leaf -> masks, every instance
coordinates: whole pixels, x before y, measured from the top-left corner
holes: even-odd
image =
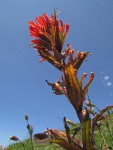
[[[92,129],[94,133],[94,128],[97,122],[97,121],[101,119],[103,114],[109,110],[113,108],[113,105],[109,106],[105,106],[107,107],[103,109],[99,112],[101,113],[97,113],[92,120]]]
[[[83,150],[83,149],[79,144],[73,145],[75,144],[71,144],[66,141],[62,140],[51,140],[51,143],[55,143],[58,144],[63,147],[67,149],[68,150]]]
[[[83,110],[82,114],[83,112],[83,118],[81,124],[82,122],[82,134],[83,146],[84,150],[97,150],[95,143],[94,138],[92,134],[91,127],[91,121],[88,110],[87,111],[87,107],[85,110]]]
[[[75,126],[79,125],[75,123],[68,119],[66,119],[66,122],[71,125]]]
[[[73,135],[75,136],[78,132],[79,131],[81,130],[81,127],[79,126],[75,128],[73,128],[74,132]],[[72,127],[74,127],[73,125],[70,130],[72,130]]]
[[[64,126],[66,131],[66,135],[69,143],[71,143],[72,140],[71,139],[69,127],[66,121],[66,120],[65,116],[63,120],[64,122]]]
[[[66,121],[70,126],[71,124],[70,131],[73,131],[73,135],[76,135],[80,129],[81,129],[80,124],[76,124],[68,119],[66,119]]]

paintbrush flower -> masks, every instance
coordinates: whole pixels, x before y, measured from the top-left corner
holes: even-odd
[[[62,20],[57,20],[56,10],[55,12],[54,10],[54,14],[50,17],[48,17],[45,13],[40,16],[36,18],[34,22],[32,21],[29,22],[29,27],[30,35],[35,39],[31,40],[31,44],[32,44],[34,48],[36,48],[39,53],[39,55],[43,58],[39,61],[46,60],[50,62],[50,63],[54,65],[60,63],[61,63],[62,57],[61,53],[63,48],[64,43],[67,35],[68,34],[69,26],[68,24],[63,24]],[[58,66],[57,68],[59,68]]]

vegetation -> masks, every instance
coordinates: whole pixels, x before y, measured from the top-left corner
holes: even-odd
[[[95,131],[95,139],[97,144],[99,148],[99,150],[106,150],[106,146],[110,149],[112,150],[113,148],[113,112],[111,111],[109,116],[105,119],[107,120],[102,120],[99,125],[99,128],[96,128]],[[35,143],[33,143],[34,147],[34,150],[63,150],[65,149],[57,144],[49,144],[51,143],[44,145],[39,145]],[[12,144],[9,146],[8,146],[6,150],[24,150],[24,149],[21,143],[19,142],[15,142],[17,143]],[[21,142],[24,144],[25,148],[25,150],[32,150],[31,140],[29,139],[27,139]],[[71,124],[70,129],[71,134],[74,134],[75,130],[75,128],[73,124],[72,126]],[[80,138],[81,140],[81,130],[78,130],[77,135],[76,133],[76,137]],[[79,124],[78,125],[79,127]]]
[[[36,145],[34,148],[34,150],[63,150],[65,149],[59,146],[60,145],[51,144],[50,145],[44,146],[40,146]],[[24,150],[20,143],[16,143],[11,145],[8,147],[8,150]],[[26,148],[24,149],[27,150],[32,150],[31,145],[29,140],[25,140],[24,143]]]
[[[17,141],[21,144],[16,144],[18,150],[20,145],[20,149],[26,150],[49,149],[60,149],[64,148],[68,150],[108,150],[113,148],[113,129],[111,120],[113,119],[113,115],[110,111],[113,107],[113,105],[107,106],[101,110],[100,110],[93,104],[91,102],[88,91],[91,84],[94,78],[94,74],[92,71],[88,81],[86,83],[83,87],[83,83],[88,73],[83,73],[81,77],[82,78],[78,77],[78,72],[82,64],[88,55],[92,54],[89,52],[82,52],[78,51],[74,56],[74,49],[72,49],[71,45],[67,43],[67,48],[63,49],[64,43],[69,30],[69,24],[63,24],[62,20],[57,20],[57,14],[55,10],[54,13],[50,18],[45,13],[41,16],[36,18],[34,22],[30,20],[29,25],[30,35],[34,38],[31,42],[31,45],[37,50],[39,54],[42,58],[40,61],[41,62],[46,60],[48,62],[60,71],[61,76],[55,83],[51,83],[46,80],[47,84],[51,87],[53,91],[56,95],[60,95],[64,94],[75,110],[75,112],[77,115],[80,123],[76,124],[65,117],[63,118],[64,126],[65,131],[61,131],[54,129],[47,129],[45,132],[36,134],[33,135],[33,127],[29,124],[28,119],[29,119],[28,115],[24,116],[27,122],[27,129],[29,133],[30,138],[23,143],[17,136],[13,136],[9,138],[14,141]],[[8,147],[13,150],[14,144]],[[46,144],[49,146],[44,147],[41,145],[45,145]],[[57,147],[59,145],[62,147]]]
[[[100,149],[106,149],[104,150],[108,149],[112,149],[113,150],[113,112],[111,115],[102,121],[101,121],[99,126],[98,127],[95,132],[95,136],[96,142]]]

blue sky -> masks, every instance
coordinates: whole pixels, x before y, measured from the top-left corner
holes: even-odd
[[[47,128],[63,129],[63,117],[66,116],[67,118],[76,122],[78,121],[77,117],[73,108],[68,101],[64,96],[57,96],[53,94],[50,87],[46,84],[45,79],[51,82],[56,81],[60,77],[60,73],[52,66],[46,62],[38,63],[39,58],[36,51],[33,48],[29,47],[31,37],[29,36],[28,25],[28,21],[34,20],[36,16],[40,15],[44,12],[51,16],[55,8],[56,8],[62,12],[57,16],[62,19],[64,23],[69,23],[70,25],[69,35],[68,36],[65,44],[70,43],[75,50],[75,52],[80,51],[89,51],[93,54],[88,57],[88,61],[84,62],[84,63],[80,70],[79,75],[80,75],[84,72],[88,73],[87,81],[90,75],[90,71],[95,73],[95,78],[89,90],[89,94],[93,104],[94,102],[100,109],[108,105],[113,104],[113,1],[111,0],[64,0],[61,1],[57,0],[21,0],[23,1],[15,0],[0,0],[0,106],[0,144],[7,145],[9,140],[9,136],[14,135],[18,136],[21,140],[27,137],[26,123],[24,119],[24,115],[28,114],[30,118],[30,121],[34,128],[34,133],[41,132]]]

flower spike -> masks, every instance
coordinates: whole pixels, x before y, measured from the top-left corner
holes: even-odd
[[[53,66],[55,61],[59,62],[57,63],[61,63],[62,59],[62,55],[61,54],[65,40],[69,30],[69,25],[67,24],[64,25],[62,21],[63,20],[57,20],[56,10],[55,12],[54,10],[54,14],[50,17],[48,17],[45,13],[35,19],[35,22],[31,21],[29,23],[29,27],[30,35],[35,39],[31,40],[31,44],[33,45],[33,48],[36,48],[40,55],[43,59],[44,60],[48,60],[46,61],[50,62]],[[55,60],[53,61],[51,61],[51,58]],[[60,68],[58,67],[57,67],[58,69]]]

